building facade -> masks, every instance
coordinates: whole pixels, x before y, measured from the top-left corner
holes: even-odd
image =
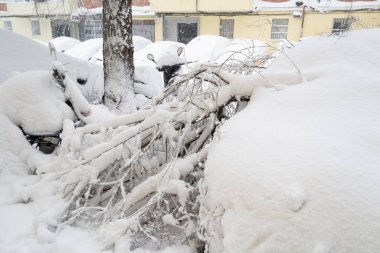
[[[261,40],[272,43],[285,38],[292,41],[298,41],[301,37],[318,36],[341,32],[350,29],[375,28],[380,26],[380,0],[359,1],[353,0],[248,0],[238,0],[234,1],[226,0],[151,0],[151,9],[155,12],[156,20],[156,40],[170,40],[186,42],[198,35],[207,34],[221,35],[230,38],[244,38]]]
[[[89,39],[102,37],[102,0],[68,0],[60,1],[38,0],[0,0],[0,28],[8,29],[29,38],[44,41],[48,41],[53,38],[61,36],[66,36],[76,38],[83,41]],[[154,13],[149,10],[149,0],[133,0],[133,12],[134,34],[146,37],[151,40],[155,40]]]
[[[304,37],[325,35],[344,31],[350,29],[375,28],[380,26],[380,0],[267,0],[141,0],[133,0],[133,26],[134,34],[145,37],[153,41],[169,40],[186,43],[198,35],[209,34],[219,35],[229,38],[244,38],[260,40],[273,43],[281,39],[296,41]],[[27,37],[44,41],[63,35],[85,40],[102,36],[102,0],[66,0],[62,1],[40,0],[0,0],[0,27],[19,33]]]

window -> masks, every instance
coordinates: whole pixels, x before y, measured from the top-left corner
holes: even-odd
[[[233,38],[234,30],[234,20],[232,19],[221,19],[220,22],[220,36],[222,36],[231,39]]]
[[[33,20],[31,21],[32,29],[32,35],[41,35],[40,28],[40,24],[38,20]]]
[[[334,34],[338,34],[350,30],[351,26],[353,22],[352,19],[344,18],[338,18],[333,20],[333,26],[332,33]]]
[[[5,21],[3,22],[4,26],[4,29],[6,29],[10,31],[13,31],[12,24],[12,22],[10,21]]]
[[[288,19],[272,19],[271,40],[272,39],[276,39],[274,40],[281,39],[285,39],[287,38],[288,26]]]
[[[83,31],[83,36],[84,34],[83,40],[93,39],[96,38],[100,38],[103,36],[102,25],[102,17],[99,15],[100,16],[96,15],[88,17],[87,17],[84,22]]]

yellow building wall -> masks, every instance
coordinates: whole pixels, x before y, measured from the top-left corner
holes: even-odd
[[[303,33],[303,37],[313,36],[317,36],[329,34],[332,32],[333,22],[334,18],[348,18],[348,12],[336,12],[326,13],[322,14],[313,12],[315,13],[306,13],[305,17]],[[380,28],[380,11],[356,11],[349,14],[356,19],[352,26],[353,29],[379,28]]]
[[[150,2],[151,10],[155,12],[195,12],[196,10],[196,1],[194,0],[150,0]]]
[[[4,22],[2,21],[11,21],[12,23],[12,30],[17,33],[28,38],[47,42],[48,41],[52,38],[52,33],[50,19],[42,18],[35,18],[7,17],[0,17],[0,28],[4,28]],[[31,21],[34,20],[39,20],[40,26],[40,35],[32,35],[32,26]]]
[[[200,27],[199,34],[201,35],[208,34],[219,35],[220,19],[234,19],[234,38],[243,38],[261,40],[274,45],[277,41],[271,39],[272,19],[289,19],[287,39],[291,41],[298,41],[301,37],[301,32],[303,33],[303,37],[327,35],[332,33],[333,22],[334,18],[348,18],[348,12],[339,11],[328,13],[310,12],[306,12],[303,31],[301,31],[302,17],[294,17],[290,12],[278,12],[270,11],[251,14],[235,16],[217,16],[204,14],[202,15],[197,15],[193,14],[188,17],[198,17],[200,20]],[[353,29],[380,28],[380,10],[376,11],[357,11],[350,14],[357,20],[352,27]],[[160,22],[156,22],[156,41],[163,40],[163,25],[162,18],[160,18]],[[181,15],[180,17],[185,17],[185,15]]]
[[[213,12],[244,12],[251,11],[252,1],[253,0],[198,0],[198,11]]]

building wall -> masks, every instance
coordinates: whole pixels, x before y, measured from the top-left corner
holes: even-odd
[[[244,38],[262,40],[274,45],[277,41],[271,39],[272,19],[289,19],[287,39],[294,41],[298,41],[301,37],[301,31],[302,17],[293,17],[292,13],[286,12],[273,12],[268,11],[254,14],[237,15],[233,16],[201,14],[201,15],[192,14],[188,15],[178,15],[160,14],[166,17],[170,16],[175,17],[200,18],[199,27],[200,35],[208,34],[219,35],[220,23],[220,19],[234,19],[234,38]],[[304,20],[303,37],[326,35],[331,34],[334,18],[347,18],[350,13],[341,11],[335,11],[330,13],[310,12],[306,12]],[[350,14],[354,18],[357,20],[352,26],[353,29],[373,28],[380,28],[380,10],[375,11],[356,11]],[[156,23],[156,41],[164,39],[162,35],[164,28],[161,16]]]
[[[178,12],[195,12],[196,10],[196,0],[150,0],[151,9],[155,12],[167,13]]]

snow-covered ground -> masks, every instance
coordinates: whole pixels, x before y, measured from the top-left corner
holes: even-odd
[[[205,215],[201,217],[212,237],[211,252],[299,253],[358,252],[377,252],[380,247],[380,243],[377,238],[380,233],[380,155],[380,116],[380,74],[378,65],[380,57],[380,30],[355,31],[342,37],[334,36],[310,39],[301,42],[274,61],[270,68],[259,75],[241,78],[230,76],[232,89],[236,91],[241,88],[255,89],[249,105],[223,126],[218,141],[211,146],[205,170],[208,189],[204,204],[210,211],[210,216]],[[97,149],[79,150],[82,134],[79,129],[70,139],[63,140],[62,148],[57,155],[43,155],[28,144],[19,128],[15,126],[17,113],[33,116],[31,108],[24,107],[20,112],[0,114],[0,251],[6,253],[22,252],[35,253],[55,252],[62,253],[130,253],[128,237],[117,241],[114,252],[106,248],[102,235],[84,227],[58,226],[63,211],[66,207],[60,189],[65,186],[60,179],[66,178],[76,160],[66,154],[84,153],[90,157]],[[0,56],[0,73],[9,77],[11,71],[22,71],[49,67],[44,67],[43,57],[49,57],[43,45],[37,45],[35,54],[29,52],[30,45],[12,33],[0,31],[1,42],[13,37],[20,50],[30,53],[36,59],[22,58],[7,44],[8,51],[2,50]],[[107,133],[110,123],[129,119],[120,117],[109,121],[109,126],[87,125],[86,130]],[[171,246],[160,252],[196,252],[191,246]],[[73,123],[68,119],[60,123],[66,125],[63,138],[73,132]],[[14,98],[24,100],[29,88],[25,83],[23,91],[13,93]],[[94,135],[100,149],[106,148],[109,143],[102,136]],[[0,91],[5,96],[0,103],[10,99],[7,83]],[[105,226],[104,234],[112,237],[112,227]],[[95,172],[83,171],[80,176],[86,179]],[[138,249],[132,252],[146,253],[151,251],[145,249]],[[103,166],[108,161],[99,159],[97,166]],[[33,73],[29,76],[26,80],[38,79]],[[65,153],[64,149],[69,147],[73,149],[71,153]],[[23,62],[22,69],[17,69],[17,62]],[[122,127],[117,137],[124,137]],[[34,175],[35,170],[46,173]],[[171,44],[171,49],[179,45]],[[41,49],[42,56],[36,52]]]
[[[298,253],[311,252],[316,253],[339,252],[378,252],[380,245],[378,238],[380,231],[380,113],[380,70],[380,30],[364,30],[350,33],[342,37],[333,36],[306,40],[286,52],[301,72],[284,56],[280,56],[263,75],[265,79],[258,76],[252,80],[256,85],[277,86],[280,90],[269,88],[256,89],[247,108],[238,114],[222,128],[220,140],[210,151],[205,171],[208,185],[208,199],[214,218],[220,216],[220,225],[216,220],[213,232],[220,235],[214,238],[214,252],[241,252],[258,252],[262,253],[277,252]]]

